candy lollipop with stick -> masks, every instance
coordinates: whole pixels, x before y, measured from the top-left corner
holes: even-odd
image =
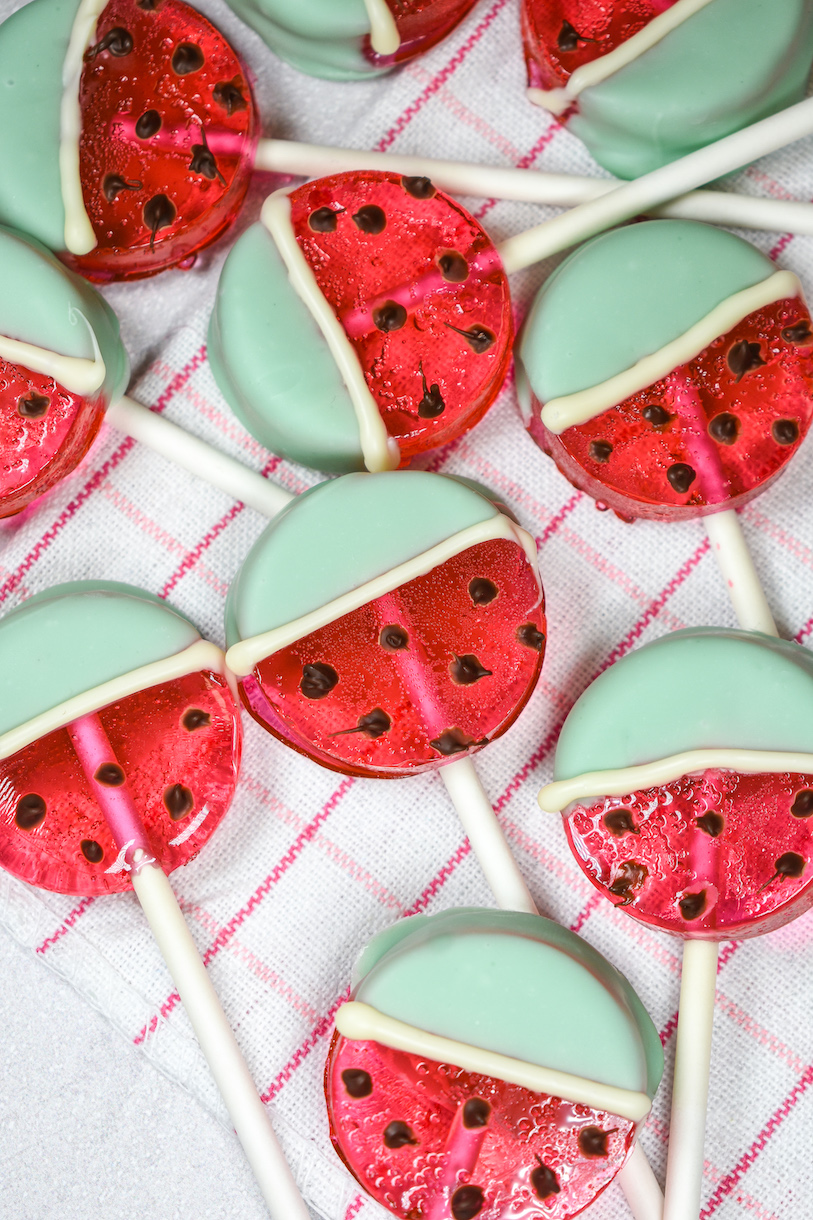
[[[3,793],[0,817],[0,865],[31,884],[62,893],[105,895],[133,889],[142,905],[272,1215],[278,1219],[309,1216],[279,1149],[266,1113],[165,874],[194,857],[215,830],[232,801],[240,759],[241,735],[239,712],[228,682],[221,650],[204,640],[188,620],[142,589],[106,582],[82,582],[56,587],[34,597],[0,621],[0,784]]]
[[[356,968],[351,1000],[339,1009],[324,1078],[332,1138],[336,1151],[367,1192],[396,1215],[497,1220],[517,1215],[564,1220],[582,1211],[607,1187],[627,1160],[662,1075],[663,1056],[657,1032],[631,987],[597,952],[571,932],[536,915],[468,908],[406,919],[376,936],[363,951]]]
[[[602,894],[630,916],[685,940],[665,1210],[666,1220],[687,1220],[698,1215],[703,1166],[703,1144],[718,946],[720,940],[751,937],[780,927],[813,906],[813,735],[813,659],[802,647],[756,632],[701,628],[679,631],[631,654],[604,672],[577,701],[559,736],[552,782],[539,795],[543,810],[564,812],[566,834],[581,869]]]

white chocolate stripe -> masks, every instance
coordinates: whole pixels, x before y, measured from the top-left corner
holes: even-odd
[[[674,369],[696,357],[717,338],[724,335],[751,313],[783,299],[803,295],[799,277],[788,271],[779,271],[770,275],[763,281],[728,298],[683,334],[657,351],[643,358],[630,368],[599,384],[571,394],[550,399],[542,408],[541,419],[547,429],[558,436],[568,428],[591,420],[666,376]]]
[[[397,442],[389,436],[354,349],[341,324],[319,288],[315,275],[300,249],[293,230],[288,194],[291,188],[285,188],[268,196],[262,208],[261,221],[272,237],[287,268],[292,287],[310,312],[326,341],[349,393],[358,423],[361,449],[366,469],[372,472],[395,469],[400,465],[400,452]]]
[[[79,142],[81,131],[81,115],[79,101],[79,89],[85,51],[92,44],[98,19],[108,0],[80,0],[74,21],[63,67],[62,85],[63,89],[60,114],[60,137],[59,164],[62,196],[65,215],[65,245],[67,250],[76,255],[86,254],[95,248],[97,241],[85,207],[82,193],[79,162]]]
[[[230,671],[239,677],[248,676],[259,662],[300,639],[432,570],[456,555],[480,543],[496,539],[503,539],[517,543],[524,550],[541,590],[537,565],[536,543],[532,537],[499,511],[493,517],[462,530],[422,553],[299,618],[260,634],[240,641],[227,650],[226,663]]]
[[[747,774],[772,774],[793,773],[813,775],[813,754],[720,748],[716,749],[696,749],[637,766],[584,773],[571,779],[552,782],[540,790],[538,802],[544,812],[563,812],[573,802],[604,796],[622,796],[673,782],[683,776],[699,774],[709,769],[722,770]]]
[[[58,704],[53,708],[0,735],[0,759],[8,758],[31,743],[85,715],[95,712],[130,695],[201,670],[217,672],[228,678],[222,650],[214,644],[204,640],[200,640],[178,653],[128,672]]]
[[[518,1085],[536,1093],[546,1093],[564,1100],[602,1110],[637,1123],[643,1120],[649,1112],[652,1103],[646,1093],[616,1087],[507,1056],[430,1033],[386,1015],[362,1002],[352,1001],[341,1006],[336,1015],[336,1026],[341,1035],[353,1041],[370,1040],[386,1046]]]
[[[555,114],[562,114],[585,89],[600,83],[636,60],[674,30],[709,4],[713,0],[678,0],[673,6],[653,19],[635,35],[607,54],[577,68],[563,87],[548,91],[536,88],[528,88],[527,93],[529,100]]]
[[[401,41],[394,17],[388,5],[385,0],[364,0],[365,5],[370,23],[370,35],[372,49],[379,55],[388,56],[394,54],[399,49]]]
[[[32,344],[0,335],[0,358],[29,370],[55,379],[59,384],[72,393],[84,396],[91,396],[102,386],[107,371],[90,323],[77,311],[73,311],[88,327],[95,350],[94,359],[66,356]]]

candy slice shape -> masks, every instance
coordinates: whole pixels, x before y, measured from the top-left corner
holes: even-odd
[[[59,253],[70,266],[94,281],[138,278],[187,261],[227,229],[239,210],[250,180],[257,129],[256,112],[244,66],[217,30],[182,0],[112,0],[105,6],[98,0],[35,0],[0,25],[0,76],[5,82],[0,153],[5,167],[0,192],[0,220],[25,230]]]
[[[118,801],[134,805],[146,836],[146,850],[168,872],[193,858],[218,825],[233,798],[241,746],[239,711],[226,679],[221,650],[204,640],[188,620],[142,589],[106,582],[81,582],[54,588],[31,599],[0,622],[0,865],[27,882],[58,892],[93,895],[129,889],[129,854],[117,847],[108,817]]]
[[[566,1220],[590,1204],[624,1164],[660,1079],[664,1059],[656,1032],[630,985],[603,958],[573,934],[537,916],[469,908],[407,919],[375,937],[358,964],[351,1001],[340,1009],[324,1077],[331,1133],[338,1154],[367,1192],[398,1216],[461,1220],[528,1215]]]
[[[565,810],[565,828],[576,858],[588,878],[610,901],[647,924],[690,939],[716,940],[754,936],[783,925],[813,906],[813,720],[813,658],[798,645],[752,632],[705,628],[677,632],[641,649],[610,668],[587,689],[564,724],[557,749],[553,781],[539,796],[543,809]]]
[[[813,412],[813,330],[797,277],[780,271],[749,244],[724,231],[691,222],[655,220],[606,234],[584,245],[549,278],[535,301],[519,342],[523,406],[529,431],[572,484],[622,516],[673,520],[704,515],[745,504],[778,476],[807,433]]]
[[[88,450],[100,426],[109,401],[123,392],[128,376],[128,360],[119,338],[118,323],[110,307],[84,282],[67,271],[49,252],[0,226],[0,281],[4,285],[0,303],[0,517],[16,513],[72,471]]]
[[[507,370],[513,336],[508,283],[493,243],[469,213],[425,178],[406,178],[391,172],[338,174],[271,197],[264,206],[261,221],[238,240],[224,267],[210,330],[210,355],[217,384],[245,426],[274,452],[324,471],[387,470],[458,436],[481,418],[500,390]]]
[[[401,0],[391,5],[385,0],[348,0],[340,5],[327,5],[318,0],[299,0],[295,6],[280,0],[230,0],[230,7],[263,38],[274,52],[300,70],[313,76],[336,80],[356,80],[378,75],[425,52],[449,34],[473,6],[474,0]]]
[[[567,114],[568,125],[600,164],[621,178],[636,178],[803,99],[813,53],[813,3],[809,0],[788,0],[780,6],[765,0],[619,0],[611,5],[593,0],[522,0],[522,30],[531,100],[558,114]]]
[[[509,728],[529,697],[542,665],[545,640],[544,607],[536,570],[534,541],[480,492],[464,482],[422,472],[349,475],[310,490],[274,520],[251,551],[231,589],[227,606],[228,667],[238,676],[241,698],[253,717],[274,735],[327,767],[349,774],[390,777],[436,767],[476,751]]]

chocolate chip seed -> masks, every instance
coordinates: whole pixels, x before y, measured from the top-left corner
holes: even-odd
[[[790,343],[807,346],[813,341],[813,333],[808,320],[802,320],[794,324],[783,329],[781,333],[783,339]]]
[[[247,102],[242,89],[237,83],[238,78],[236,77],[229,81],[220,82],[214,86],[213,95],[213,100],[219,105],[224,108],[229,116],[238,111],[247,109]]]
[[[202,68],[204,63],[204,55],[200,47],[196,43],[180,43],[174,51],[171,62],[173,71],[180,76],[188,75]]]
[[[694,820],[699,830],[713,838],[717,838],[722,833],[725,823],[721,814],[710,811]]]
[[[705,911],[707,903],[707,892],[704,890],[697,893],[690,894],[686,894],[680,899],[678,904],[682,917],[687,921],[691,921],[697,919]]]
[[[738,382],[747,374],[764,365],[765,361],[761,357],[760,343],[751,343],[745,339],[734,344],[728,353],[727,359],[728,367],[735,376]]]
[[[599,440],[593,440],[589,446],[589,455],[595,461],[603,464],[608,462],[612,454],[613,450],[612,445],[605,441]]]
[[[468,588],[469,595],[473,603],[477,605],[486,605],[491,603],[498,595],[498,588],[492,581],[486,578],[475,578],[470,581]]]
[[[182,720],[182,724],[185,729],[190,732],[209,726],[211,722],[211,718],[210,714],[203,710],[198,708],[190,708],[184,714]]]
[[[786,852],[775,861],[775,877],[781,879],[787,878],[792,879],[796,879],[802,876],[805,868],[805,859],[800,855],[793,852]]]
[[[332,232],[336,230],[337,224],[337,212],[329,207],[324,206],[311,213],[308,223],[312,231],[322,233]]]
[[[708,430],[711,437],[720,444],[732,445],[736,442],[740,428],[739,420],[735,415],[725,412],[713,417],[708,425]]]
[[[467,330],[458,328],[448,323],[444,324],[450,329],[464,338],[475,354],[482,354],[489,350],[496,341],[496,336],[487,328],[480,326],[473,326]]]
[[[398,1149],[408,1145],[414,1145],[418,1142],[408,1124],[402,1121],[394,1120],[388,1124],[383,1134],[383,1141],[386,1147],[392,1149]]]
[[[606,1131],[593,1125],[582,1129],[577,1138],[579,1148],[583,1155],[594,1158],[603,1158],[608,1156],[608,1141],[609,1135],[614,1133],[617,1128]]]
[[[445,756],[452,756],[458,753],[464,752],[472,746],[486,744],[486,740],[476,741],[457,727],[442,731],[439,737],[430,741],[430,745],[441,754]]]
[[[422,365],[419,366],[423,390],[423,396],[418,405],[418,414],[420,418],[436,418],[445,411],[445,403],[438,384],[428,385]]]
[[[475,1185],[466,1185],[458,1188],[452,1195],[450,1205],[453,1220],[472,1220],[481,1210],[484,1204],[484,1195],[482,1189]]]
[[[119,175],[115,174],[107,174],[103,180],[102,185],[102,191],[108,203],[113,203],[120,192],[124,190],[131,191],[143,189],[141,181],[128,181]]]
[[[194,807],[194,798],[191,790],[180,783],[176,783],[165,790],[163,797],[163,801],[172,821],[179,821],[188,815]]]
[[[379,235],[387,225],[386,216],[382,208],[377,205],[370,204],[362,206],[352,217],[353,221],[361,232],[370,235]]]
[[[462,1118],[463,1126],[468,1129],[480,1129],[487,1126],[490,1117],[491,1107],[485,1100],[478,1098],[471,1098],[464,1104]]]
[[[100,41],[86,50],[84,56],[86,62],[92,61],[101,53],[105,51],[116,57],[125,57],[133,51],[133,39],[127,30],[121,27],[115,27],[106,33]]]
[[[519,642],[525,646],[541,653],[545,643],[545,634],[534,624],[529,622],[519,627],[516,634]]]
[[[657,404],[650,404],[643,408],[641,413],[644,419],[654,427],[662,427],[669,423],[672,417],[663,407]]]
[[[407,648],[409,643],[409,636],[405,629],[397,625],[387,625],[381,631],[379,637],[379,644],[388,651],[397,651]]]
[[[151,109],[144,112],[135,123],[135,134],[139,139],[146,140],[155,135],[160,129],[162,125],[162,121],[161,116],[156,109]]]
[[[433,197],[436,193],[436,189],[429,178],[420,176],[414,176],[410,177],[402,177],[401,182],[402,186],[406,192],[416,199],[428,199]]]
[[[51,398],[33,391],[27,395],[20,398],[17,405],[18,412],[21,417],[29,419],[41,419],[47,412],[51,403]]]
[[[390,300],[373,310],[373,321],[377,329],[385,333],[401,329],[407,321],[407,312],[404,306],[394,301]]]
[[[532,1188],[539,1199],[543,1200],[561,1191],[557,1176],[553,1170],[542,1162],[537,1155],[538,1166],[530,1173],[530,1180]]]
[[[640,833],[634,822],[631,810],[627,809],[619,809],[606,813],[602,820],[608,831],[616,838],[620,838],[629,833],[634,834]]]
[[[202,132],[203,143],[192,145],[192,159],[189,166],[189,170],[211,180],[218,179],[222,185],[226,185],[225,179],[219,169],[215,158],[206,141],[205,132]]]
[[[611,894],[622,899],[621,905],[629,905],[634,899],[635,895],[634,891],[641,889],[648,876],[648,870],[646,866],[633,860],[629,860],[620,864],[615,877],[608,890]]]
[[[466,654],[459,656],[455,655],[454,661],[449,666],[452,679],[458,685],[472,685],[486,676],[492,676],[492,672],[483,667],[477,657],[473,654]]]
[[[174,205],[164,193],[154,196],[144,205],[143,212],[144,225],[151,231],[150,248],[153,249],[155,236],[160,229],[172,225],[176,216],[176,209]]]
[[[794,444],[797,440],[799,436],[799,429],[798,425],[794,420],[776,420],[772,426],[772,435],[774,440],[780,445],[787,446]]]
[[[392,722],[388,714],[381,707],[376,707],[370,712],[359,717],[355,727],[339,731],[330,735],[334,736],[347,735],[358,733],[362,733],[370,739],[376,739],[384,734],[391,728]]]
[[[666,473],[668,481],[674,490],[679,494],[685,494],[689,489],[696,477],[696,473],[692,467],[685,463],[675,463],[668,468]]]
[[[31,793],[23,796],[17,803],[14,820],[19,829],[27,831],[33,829],[43,821],[46,815],[46,803],[39,794]]]
[[[451,283],[462,283],[467,280],[469,273],[469,268],[465,258],[459,253],[455,251],[447,251],[438,257],[438,265],[444,280]]]
[[[107,763],[101,765],[96,771],[94,775],[95,781],[101,785],[107,787],[121,787],[125,782],[125,775],[123,770],[117,763]]]
[[[373,1089],[371,1074],[361,1069],[344,1069],[341,1074],[341,1078],[347,1092],[353,1099],[360,1099],[370,1095]]]
[[[813,816],[813,791],[806,789],[798,792],[791,807],[791,815],[802,820]]]
[[[573,52],[578,48],[579,36],[576,30],[570,22],[564,20],[557,39],[557,44],[560,51],[567,53]]]
[[[303,666],[303,674],[300,684],[300,689],[305,697],[312,700],[318,700],[326,697],[335,687],[339,681],[339,676],[333,667],[325,663],[318,662]]]
[[[104,850],[97,841],[90,839],[83,839],[80,844],[81,851],[87,861],[92,864],[100,864],[104,858]]]

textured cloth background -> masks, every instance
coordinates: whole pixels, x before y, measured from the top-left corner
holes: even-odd
[[[287,750],[246,719],[245,762],[235,807],[199,859],[173,877],[192,930],[310,1205],[329,1220],[382,1214],[356,1187],[330,1148],[321,1084],[333,1013],[346,992],[352,960],[369,937],[401,915],[464,903],[490,904],[490,896],[437,776],[390,783],[342,779]],[[0,1215],[83,1217],[133,1209],[151,1217],[264,1214],[248,1177],[228,1181],[236,1153],[201,1112],[200,1142],[194,1128],[195,1103],[227,1124],[221,1102],[134,898],[79,900],[40,893],[0,873],[2,1019],[0,1026]],[[578,931],[630,977],[663,1036],[668,1071],[643,1137],[644,1148],[663,1179],[679,977],[680,944],[641,927],[597,898],[570,857],[558,820],[540,815],[534,795],[549,775],[557,730],[575,698],[602,667],[668,630],[702,623],[735,624],[701,524],[626,526],[572,489],[524,434],[511,382],[476,431],[432,458],[430,468],[471,476],[498,490],[538,540],[549,609],[549,648],[540,685],[516,727],[478,757],[479,770],[542,912]],[[337,85],[311,80],[282,64],[216,0],[203,5],[246,57],[255,75],[266,132],[295,138],[581,173],[600,173],[577,140],[525,101],[517,0],[483,0],[453,36],[421,61],[370,84]],[[0,525],[0,603],[4,611],[57,581],[84,577],[131,581],[167,598],[219,642],[227,585],[264,525],[263,519],[107,428],[82,468],[31,509]],[[799,1220],[810,1215],[813,1129],[813,915],[767,938],[725,946],[721,954],[702,1217]],[[222,245],[189,270],[105,292],[119,313],[134,366],[133,395],[297,492],[315,480],[311,474],[272,459],[236,422],[215,387],[206,359],[205,330],[225,249]],[[742,513],[743,525],[783,634],[806,645],[813,630],[813,450],[809,441],[783,480]],[[806,199],[813,195],[812,141],[753,165],[736,180],[737,190]],[[813,241],[763,233],[751,239],[813,290]],[[497,239],[552,215],[540,207],[475,200],[471,207]],[[514,279],[518,321],[552,263]],[[600,1220],[627,1214],[621,1193],[614,1187],[588,1213]],[[142,1074],[146,1061],[189,1093],[176,1103]],[[88,1193],[59,1189],[66,1160],[77,1156]],[[173,1174],[172,1163],[199,1191],[157,1190],[155,1174]],[[257,179],[240,227],[254,220],[273,179]],[[72,1144],[39,1111],[58,1107]],[[45,980],[43,966],[68,980],[75,996]],[[147,1096],[149,1130],[135,1135]],[[105,1031],[92,1008],[117,1032],[105,1046]],[[87,1046],[76,1043],[87,1013]],[[96,1170],[99,1157],[120,1175]],[[0,17],[17,6],[0,0]]]

